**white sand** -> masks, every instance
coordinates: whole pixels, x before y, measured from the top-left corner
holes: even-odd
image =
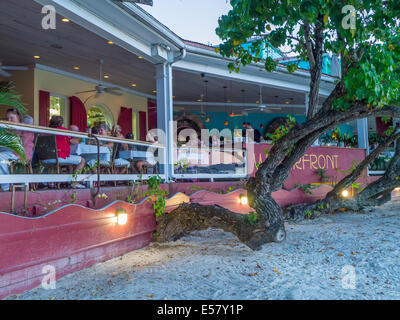
[[[69,275],[58,281],[56,290],[46,290],[39,288],[18,296],[10,297],[15,299],[236,299],[400,299],[400,203],[392,203],[366,214],[342,213],[296,224],[287,224],[287,240],[281,244],[275,243],[265,245],[261,251],[254,252],[243,245],[233,235],[217,230],[209,230],[195,233],[174,243],[162,244],[153,244],[146,248]],[[342,285],[343,274],[342,269],[346,265],[355,266],[355,289],[345,289]]]

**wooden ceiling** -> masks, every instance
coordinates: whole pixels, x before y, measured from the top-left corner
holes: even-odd
[[[109,75],[110,79],[101,79],[106,82],[152,95],[156,87],[155,76],[155,66],[151,63],[138,57],[114,44],[108,44],[108,39],[104,39],[72,22],[61,22],[62,17],[58,15],[56,30],[44,30],[41,26],[41,22],[44,15],[41,13],[42,7],[32,0],[0,0],[0,61],[5,65],[30,65],[36,63],[68,72],[98,80],[98,59],[104,59],[104,74]],[[205,94],[205,87],[204,80],[208,80],[208,101],[219,102],[224,102],[224,86],[226,86],[226,99],[238,103],[256,103],[259,99],[259,87],[255,85],[208,76],[202,77],[200,73],[195,73],[173,70],[173,93],[176,101],[197,101],[201,94]],[[263,102],[273,104],[304,104],[304,94],[277,89],[263,87]],[[137,84],[133,89],[131,84]],[[34,56],[41,56],[35,60]],[[79,71],[73,68],[80,67]]]

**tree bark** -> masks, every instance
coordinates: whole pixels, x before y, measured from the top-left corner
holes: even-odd
[[[274,226],[268,225],[264,219],[259,219],[253,224],[251,224],[247,215],[238,214],[217,205],[202,205],[194,203],[188,204],[184,203],[174,210],[169,213],[164,215],[157,220],[157,236],[155,241],[162,242],[175,241],[195,230],[204,230],[210,228],[215,228],[230,232],[238,237],[239,240],[253,250],[260,250],[263,244],[279,240],[281,241],[285,238],[286,234],[278,230],[278,232],[273,228]]]

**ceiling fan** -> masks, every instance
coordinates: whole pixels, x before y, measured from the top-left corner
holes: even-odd
[[[269,112],[273,110],[281,110],[281,108],[277,108],[269,107],[268,109],[266,104],[263,104],[262,95],[262,86],[260,86],[259,89],[259,106],[255,108],[252,108],[244,109],[244,112],[249,111],[257,110],[263,112]]]
[[[121,96],[124,94],[121,92],[117,92],[121,90],[119,87],[107,87],[101,84],[103,77],[103,65],[104,61],[103,59],[99,59],[99,81],[100,83],[96,86],[95,86],[94,90],[91,90],[79,92],[75,93],[78,94],[93,92],[97,92],[94,95],[89,97],[86,101],[93,97],[98,98],[102,93],[106,93],[117,96]]]
[[[6,71],[25,71],[29,69],[28,67],[22,66],[4,66],[0,60],[0,76],[5,77],[7,78],[12,76],[12,74]]]

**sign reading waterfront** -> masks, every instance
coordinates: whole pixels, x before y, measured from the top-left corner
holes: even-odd
[[[296,185],[326,182],[327,181],[321,181],[321,176],[316,172],[323,170],[325,175],[331,178],[330,181],[337,181],[343,178],[353,166],[354,162],[359,163],[364,159],[365,159],[366,153],[364,149],[325,147],[310,147],[303,156],[293,167],[290,174],[290,178],[284,184],[285,188],[292,188]],[[248,164],[252,163],[259,164],[265,161],[267,157],[266,149],[268,150],[272,147],[267,144],[255,144],[248,147],[248,150],[253,149],[253,152],[248,152]],[[257,170],[256,166],[249,166],[249,172],[250,176],[254,176]]]

